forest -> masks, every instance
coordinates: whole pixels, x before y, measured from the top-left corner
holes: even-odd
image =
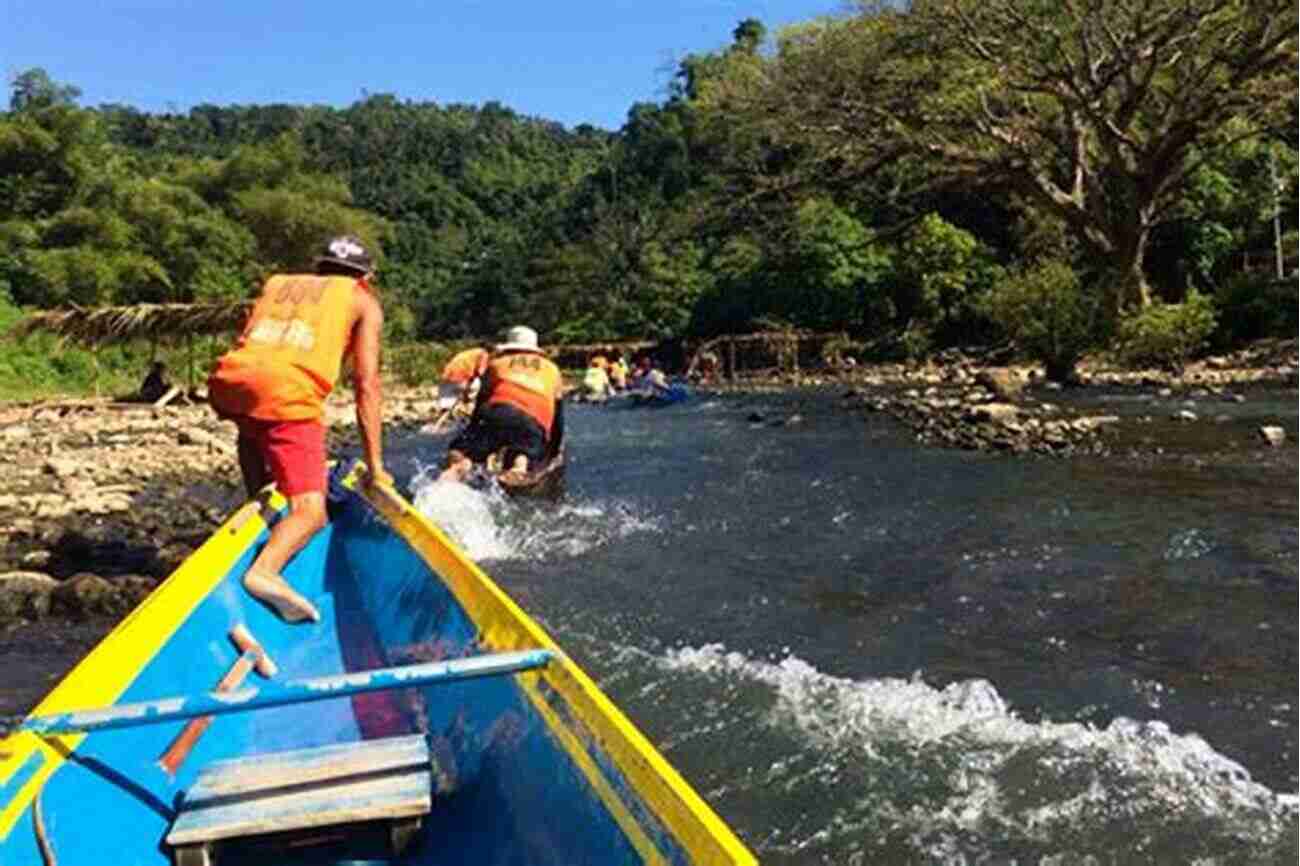
[[[442,343],[494,335],[513,323],[528,322],[551,344],[626,339],[691,340],[774,327],[840,332],[863,358],[920,358],[950,347],[1008,345],[1065,379],[1085,352],[1110,351],[1134,363],[1179,364],[1195,353],[1269,336],[1295,336],[1297,327],[1297,9],[1294,0],[1053,0],[914,0],[903,5],[862,1],[852,11],[769,32],[760,20],[741,20],[717,50],[682,58],[662,101],[632,104],[621,129],[571,128],[500,105],[443,104],[369,93],[350,106],[200,105],[182,113],[146,113],[126,105],[80,106],[80,89],[37,67],[12,75],[8,111],[0,115],[0,328],[34,309],[246,299],[270,272],[308,268],[323,238],[345,231],[361,236],[376,250],[389,345]],[[18,375],[13,347],[0,354],[0,374]]]

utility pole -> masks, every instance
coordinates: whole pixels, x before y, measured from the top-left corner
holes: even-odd
[[[1270,142],[1269,147],[1269,162],[1273,211],[1273,225],[1276,268],[1276,275],[1279,281],[1284,278],[1284,261],[1280,222],[1279,184],[1276,167],[1275,150]]]

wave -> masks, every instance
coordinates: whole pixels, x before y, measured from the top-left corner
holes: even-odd
[[[1117,718],[1102,728],[1078,722],[1028,722],[1016,717],[991,682],[976,679],[935,688],[920,678],[853,680],[826,675],[793,655],[780,660],[754,660],[718,644],[674,649],[655,659],[659,668],[675,680],[673,687],[713,697],[698,704],[707,710],[669,747],[690,751],[748,736],[755,765],[734,772],[725,799],[730,808],[771,810],[785,817],[759,846],[766,862],[1005,862],[1052,863],[1099,862],[1296,863],[1298,795],[1278,794],[1253,781],[1247,771],[1195,734],[1174,734],[1164,722]]]

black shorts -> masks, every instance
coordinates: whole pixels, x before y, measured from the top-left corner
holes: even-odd
[[[520,454],[526,455],[532,467],[540,466],[546,459],[546,434],[542,426],[534,419],[516,407],[503,403],[494,403],[480,407],[467,426],[449,445],[449,449],[460,451],[477,463],[485,462],[487,457],[503,448],[507,449],[506,457],[507,463]]]

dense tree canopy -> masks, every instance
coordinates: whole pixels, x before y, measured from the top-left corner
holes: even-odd
[[[1065,222],[1088,252],[1109,266],[1118,303],[1151,301],[1145,259],[1152,231],[1175,214],[1197,169],[1222,158],[1220,148],[1243,138],[1265,138],[1295,126],[1297,10],[1289,0],[1117,0],[1026,3],[1019,0],[918,0],[905,9],[864,4],[860,15],[790,29],[768,60],[742,56],[704,88],[707,103],[755,129],[761,152],[733,151],[756,194],[845,184],[874,185],[886,173],[908,189],[936,183],[1004,184],[1036,209]]]
[[[631,105],[623,128],[613,132],[519,115],[498,103],[448,106],[369,94],[351,106],[198,106],[183,114],[148,114],[123,105],[78,108],[78,90],[34,69],[13,77],[9,112],[0,116],[0,284],[17,303],[40,306],[209,298],[244,295],[269,271],[306,267],[325,235],[356,232],[382,252],[380,275],[391,338],[446,339],[486,335],[525,320],[551,340],[696,337],[748,329],[756,320],[847,332],[885,350],[906,351],[1040,333],[1007,317],[1034,315],[1026,288],[1047,285],[1060,304],[1091,311],[1070,345],[1100,344],[1126,309],[1200,290],[1224,305],[1258,304],[1270,275],[1243,274],[1242,261],[1296,260],[1296,5],[1278,0],[914,0],[909,4],[862,3],[852,11],[768,33],[757,19],[741,20],[721,49],[682,58],[663,102]],[[1281,319],[1251,313],[1252,330]]]

